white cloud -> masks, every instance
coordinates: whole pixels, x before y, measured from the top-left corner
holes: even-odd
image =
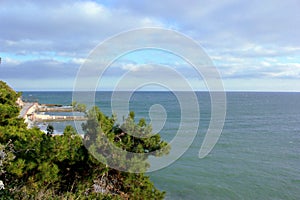
[[[154,69],[153,65],[147,64],[134,64],[128,63],[130,64],[124,64],[122,65],[122,69],[125,70],[133,72],[142,71],[152,71]]]
[[[19,78],[23,76],[29,78],[37,78],[31,72],[40,73],[42,78],[49,78],[54,77],[55,72],[59,71],[61,77],[69,77],[74,75],[79,65],[83,63],[88,54],[98,43],[111,36],[130,29],[145,27],[171,27],[191,37],[204,46],[226,81],[236,79],[243,80],[273,78],[278,79],[283,78],[292,81],[299,78],[300,48],[300,16],[298,0],[288,0],[284,1],[274,0],[244,2],[236,0],[226,0],[217,2],[201,1],[190,3],[177,0],[167,0],[157,4],[152,1],[139,1],[117,0],[110,2],[101,3],[101,1],[73,1],[69,0],[59,1],[33,1],[21,0],[17,2],[2,0],[0,4],[0,12],[1,28],[0,40],[2,63],[0,70],[1,78]],[[187,70],[183,64],[170,61],[162,64],[158,58],[157,63],[143,64],[124,63],[116,68],[109,70],[108,77],[116,77],[128,70],[132,72],[151,71],[161,76],[165,75],[155,65],[164,64],[174,67],[185,75],[196,77],[192,71]],[[160,37],[161,43],[172,41],[168,38]],[[246,85],[240,84],[241,89]],[[185,46],[179,43],[178,46]]]
[[[81,65],[85,62],[85,59],[83,58],[74,58],[73,57],[72,62],[76,64]]]
[[[74,5],[74,9],[78,10],[76,11],[82,13],[82,16],[87,16],[92,18],[99,17],[103,17],[105,18],[110,16],[110,12],[103,6],[94,2],[93,2],[87,1],[89,2],[76,2]],[[68,9],[68,8],[69,7],[65,8]]]
[[[49,4],[45,4],[42,2],[32,2],[22,1],[18,4],[7,1],[0,8],[0,20],[2,18],[0,43],[3,51],[11,52],[25,50],[29,52],[34,51],[52,50],[58,52],[71,52],[78,51],[86,53],[92,49],[101,41],[110,36],[126,30],[146,26],[162,26],[162,23],[148,16],[142,17],[136,17],[134,14],[122,9],[112,9],[98,3],[90,1],[71,1]]]
[[[261,66],[266,67],[270,67],[271,65],[272,64],[266,61],[262,61],[261,64]]]
[[[21,63],[19,60],[10,58],[4,58],[6,59],[2,58],[1,59],[1,63],[4,65],[10,66],[13,65],[17,65]]]

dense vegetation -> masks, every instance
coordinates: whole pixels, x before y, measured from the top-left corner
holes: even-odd
[[[86,134],[83,140],[70,125],[66,127],[62,136],[52,136],[49,130],[49,134],[45,134],[37,128],[27,129],[22,119],[18,119],[19,108],[15,103],[20,94],[15,92],[8,86],[4,82],[0,81],[0,180],[3,184],[0,188],[0,199],[162,199],[165,193],[157,190],[147,176],[142,173],[131,173],[111,168],[112,162],[130,161],[135,160],[135,164],[128,166],[119,166],[128,168],[134,170],[138,168],[146,169],[150,166],[147,162],[147,155],[159,156],[168,152],[168,144],[160,140],[160,135],[151,135],[151,127],[147,125],[143,119],[136,124],[134,120],[134,113],[131,113],[121,126],[115,123],[115,118],[106,116],[96,107],[85,113],[89,120],[82,126]],[[129,154],[121,155],[116,152],[112,152],[115,161],[108,160],[103,154],[108,148],[105,138],[123,150],[137,153],[148,152],[151,153],[143,156],[133,156]],[[142,138],[136,136],[141,135],[148,136]],[[96,158],[101,158],[101,162]]]

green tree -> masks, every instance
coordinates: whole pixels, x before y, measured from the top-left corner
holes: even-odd
[[[47,136],[49,136],[53,135],[54,131],[54,129],[53,125],[49,124],[48,125],[46,129],[47,133]]]
[[[107,117],[96,107],[92,110],[87,112],[88,120],[83,126],[86,136],[84,140],[76,133],[73,127],[69,126],[65,127],[64,135],[49,137],[37,128],[28,129],[22,119],[18,119],[18,115],[19,109],[15,102],[19,94],[15,92],[8,86],[4,82],[0,82],[0,106],[5,107],[5,114],[0,114],[0,180],[4,183],[5,189],[0,190],[0,199],[162,199],[165,193],[157,190],[149,178],[143,174],[138,174],[123,172],[110,168],[104,163],[100,162],[87,150],[85,144],[89,136],[91,142],[88,146],[90,150],[102,148],[107,148],[107,143],[103,143],[103,134],[112,142],[125,150],[129,150],[133,152],[140,152],[156,150],[168,146],[156,135],[150,135],[151,129],[143,120],[138,124],[134,123],[134,118],[128,117],[122,126],[115,124],[115,117]],[[135,167],[148,167],[146,160],[147,157],[135,158],[118,157],[115,155],[118,160],[131,159],[140,164]],[[139,138],[133,136],[128,133],[139,135],[148,135],[151,137],[145,138]],[[49,134],[54,129],[49,128]],[[163,151],[163,154],[168,152]],[[155,156],[159,154],[154,153]]]
[[[136,124],[134,120],[134,112],[131,112],[122,125],[115,124],[115,116],[109,117],[104,115],[98,108],[94,108],[87,113],[88,121],[83,126],[83,130],[87,133],[84,141],[89,150],[96,158],[107,166],[116,166],[120,169],[131,171],[145,171],[149,166],[147,159],[149,155],[160,156],[167,154],[169,152],[170,148],[168,144],[162,140],[158,134],[152,134],[152,129],[150,125],[147,125],[144,119],[142,119]],[[138,197],[143,197],[147,199],[160,199],[164,197],[164,192],[158,191],[150,181],[149,178],[142,173],[138,174],[126,172],[120,172],[113,169],[107,168],[105,173],[103,174],[102,179],[107,180],[113,180],[112,193],[126,194],[130,199],[138,199]],[[110,143],[126,151],[128,153],[121,152],[111,147]],[[134,155],[128,152],[137,153],[141,153],[143,154]],[[116,188],[120,188],[117,191]]]
[[[82,112],[86,112],[86,108],[87,109],[85,104],[78,103],[75,101],[74,100],[71,104],[73,108],[74,111]]]
[[[5,82],[1,81],[0,82],[0,126],[13,125],[20,125],[21,120],[17,118],[19,114],[20,109],[16,103],[18,97],[20,97],[21,93],[18,93],[16,92],[8,86]]]

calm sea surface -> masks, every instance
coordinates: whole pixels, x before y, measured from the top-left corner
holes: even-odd
[[[277,93],[231,92],[227,93],[227,113],[225,125],[220,139],[211,153],[203,159],[198,158],[199,149],[207,130],[210,118],[210,100],[209,93],[199,91],[197,95],[201,112],[198,133],[192,144],[182,157],[169,166],[161,170],[149,173],[152,180],[158,188],[167,192],[167,199],[295,199],[300,199],[300,93]],[[137,92],[131,97],[129,109],[136,112],[136,118],[144,118],[149,119],[148,112],[152,105],[159,104],[165,108],[167,116],[166,124],[160,133],[165,140],[170,141],[175,135],[180,123],[180,104],[172,92]],[[72,100],[72,92],[23,92],[23,98],[32,101],[37,100],[41,103],[51,103],[69,105]],[[111,92],[96,92],[96,104],[106,115],[111,115]],[[62,132],[64,126],[73,122],[62,122],[53,124],[57,132]]]

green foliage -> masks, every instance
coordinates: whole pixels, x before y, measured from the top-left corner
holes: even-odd
[[[71,103],[72,106],[74,111],[82,112],[86,112],[86,108],[87,109],[85,104],[78,103],[75,101]]]
[[[11,88],[4,82],[0,80],[0,104],[15,105],[16,105],[17,98],[20,97],[21,93],[18,93],[16,92]]]
[[[19,113],[19,108],[16,103],[18,97],[20,97],[20,93],[15,92],[15,91],[8,86],[5,82],[1,81],[0,82],[0,126],[4,126],[12,124],[15,125],[17,120],[17,117]]]
[[[146,171],[149,166],[147,159],[149,155],[156,156],[161,156],[166,154],[169,152],[170,148],[168,144],[162,140],[158,134],[152,134],[152,127],[146,124],[146,120],[142,119],[136,124],[134,118],[134,112],[130,112],[130,113],[122,125],[115,124],[115,118],[106,116],[97,108],[94,108],[87,113],[88,121],[83,125],[83,129],[86,133],[84,141],[92,155],[107,166],[112,166],[123,171],[141,172]],[[110,193],[126,194],[129,199],[161,199],[164,197],[164,193],[157,190],[148,178],[142,173],[138,174],[125,172],[121,172],[108,168],[107,168],[105,173],[103,174],[102,179],[108,180],[109,179],[114,182]],[[107,188],[107,186],[101,186]]]
[[[94,154],[99,154],[99,148],[105,151],[108,147],[107,139],[123,150],[134,152],[158,151],[165,149],[161,154],[167,153],[167,144],[160,139],[159,135],[151,135],[151,128],[142,119],[137,125],[134,121],[134,114],[128,117],[122,125],[115,125],[115,117],[107,117],[96,107],[86,113],[89,120],[82,126],[86,133],[84,142],[71,125],[66,127],[62,136],[51,136],[53,132],[53,126],[48,126],[49,137],[37,128],[27,129],[23,121],[17,118],[19,109],[15,102],[19,95],[10,88],[3,82],[0,82],[0,129],[0,180],[4,182],[5,189],[0,190],[0,199],[163,199],[164,193],[156,189],[148,177],[143,174],[136,174],[127,172],[123,172],[110,168],[105,164],[106,156],[102,156],[104,161],[103,163],[96,159],[86,148],[85,143]],[[135,157],[123,157],[119,155],[115,155],[115,162],[121,161],[125,163],[127,158],[136,163],[131,167],[144,168],[150,167],[147,161],[147,156]],[[138,136],[142,135],[148,137],[135,137],[134,135]],[[159,153],[153,153],[156,157]],[[106,136],[106,140],[101,136]]]
[[[98,133],[109,132],[113,128],[115,121],[115,119],[114,118],[110,118],[106,116],[100,111],[98,107],[93,107],[92,109],[88,111],[86,115],[87,115],[88,119],[86,123],[82,124],[82,128],[85,133],[85,144],[86,146],[90,146],[96,140]]]
[[[64,134],[65,137],[72,137],[76,135],[77,134],[76,130],[71,126],[69,125],[65,127]]]
[[[133,121],[135,117],[135,113],[132,111],[130,111],[129,116]]]
[[[50,136],[54,133],[54,129],[53,125],[49,124],[48,125],[46,129],[47,133],[47,136]]]

